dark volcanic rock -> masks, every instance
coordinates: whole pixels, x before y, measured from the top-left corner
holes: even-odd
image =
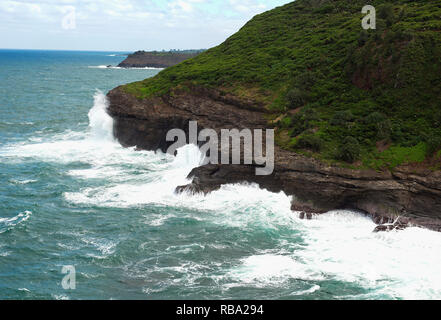
[[[408,227],[412,226],[411,220],[407,218],[403,217],[399,217],[394,220],[383,217],[377,215],[373,217],[374,222],[378,224],[379,224],[374,230],[374,232],[380,232],[396,230],[402,230]]]
[[[131,54],[122,62],[117,66],[124,68],[143,68],[147,67],[156,68],[165,68],[173,66],[183,61],[195,57],[200,53],[191,53],[169,52],[152,52],[138,51],[132,54]]]
[[[223,184],[243,182],[256,183],[262,187],[274,192],[284,191],[287,195],[293,195],[292,210],[303,212],[309,218],[311,213],[323,213],[336,209],[354,209],[368,212],[377,224],[394,223],[398,217],[407,218],[398,226],[413,225],[424,226],[431,229],[441,231],[441,172],[402,166],[393,171],[355,170],[331,166],[320,162],[276,147],[275,154],[275,170],[271,176],[256,176],[254,165],[208,165],[196,168],[190,174],[194,181],[189,185],[178,187],[177,192],[200,192],[207,193],[217,189]],[[242,101],[230,96],[223,96],[212,90],[194,88],[191,92],[177,91],[168,96],[141,101],[123,92],[122,88],[116,88],[107,94],[110,101],[109,113],[115,120],[115,135],[124,146],[136,146],[142,149],[165,151],[169,145],[165,140],[166,133],[173,128],[188,130],[188,122],[196,119],[200,128],[212,128],[218,130],[225,128],[267,128],[263,106],[253,105],[252,101]],[[390,228],[382,226],[378,230]]]

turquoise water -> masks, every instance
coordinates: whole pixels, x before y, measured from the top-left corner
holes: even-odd
[[[371,233],[375,226],[369,219],[355,212],[335,211],[308,221],[299,220],[296,214],[290,211],[290,198],[283,194],[272,194],[253,185],[229,185],[207,196],[174,195],[174,187],[187,183],[186,175],[200,163],[201,157],[195,146],[181,148],[177,157],[123,148],[112,138],[112,120],[106,113],[105,93],[113,87],[155,75],[159,70],[140,69],[136,70],[110,69],[99,67],[105,65],[116,65],[124,58],[112,52],[56,52],[0,50],[0,299],[316,299],[384,299],[441,298],[440,254],[441,234],[413,227],[401,232]],[[64,276],[61,272],[63,266],[74,266],[76,271],[76,290],[64,290],[61,283]]]

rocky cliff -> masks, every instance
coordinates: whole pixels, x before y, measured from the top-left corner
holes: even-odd
[[[193,52],[189,53],[185,52],[152,52],[138,51],[134,53],[127,56],[128,57],[118,65],[118,67],[127,68],[143,68],[147,67],[154,68],[165,68],[173,66],[183,61],[197,56],[200,52]]]
[[[246,182],[257,183],[262,187],[274,192],[284,191],[287,195],[294,195],[292,210],[317,214],[336,209],[348,208],[367,212],[379,225],[394,223],[396,228],[410,223],[441,231],[441,172],[409,166],[401,166],[393,171],[355,170],[327,165],[316,160],[276,147],[274,173],[269,176],[256,176],[253,165],[207,165],[194,169],[190,174],[194,181],[191,185],[178,187],[177,192],[186,191],[207,193],[219,188],[222,184]],[[251,108],[250,101],[241,101],[236,98],[222,95],[215,91],[204,89],[195,89],[190,92],[177,90],[171,95],[141,101],[126,93],[119,87],[109,92],[108,97],[110,101],[109,112],[115,120],[115,135],[124,146],[136,146],[141,149],[166,151],[170,143],[164,141],[167,131],[176,127],[187,131],[189,121],[196,120],[201,128],[212,128],[218,130],[222,128],[267,128],[264,109]]]
[[[361,28],[363,0],[299,0],[256,16],[239,31],[220,45],[205,52],[192,59],[166,69],[153,78],[119,87],[109,92],[110,113],[115,120],[115,133],[121,144],[151,150],[167,150],[166,134],[170,129],[180,128],[187,132],[189,120],[197,121],[200,129],[243,129],[274,128],[276,133],[275,170],[271,176],[256,176],[254,165],[208,165],[192,170],[192,185],[179,187],[176,191],[209,192],[226,183],[253,182],[272,191],[283,191],[293,197],[292,209],[307,217],[334,209],[348,208],[367,212],[380,226],[379,231],[414,224],[441,231],[441,33],[441,6],[439,1],[373,0],[378,16],[377,29],[368,31]]]

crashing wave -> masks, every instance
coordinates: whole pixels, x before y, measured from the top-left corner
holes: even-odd
[[[26,211],[21,213],[20,212],[17,216],[10,218],[0,218],[0,234],[12,229],[19,224],[20,224],[28,220],[32,214],[32,212],[30,211]]]

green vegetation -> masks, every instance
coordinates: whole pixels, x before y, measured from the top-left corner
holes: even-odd
[[[417,1],[403,0],[391,1],[379,0],[369,2],[377,8],[377,30],[365,30],[361,28],[361,9],[367,2],[363,0],[297,0],[297,1],[256,16],[239,31],[222,44],[180,64],[162,71],[158,76],[125,86],[125,90],[140,99],[169,94],[175,87],[205,86],[265,103],[272,119],[278,118],[277,143],[287,149],[307,154],[326,161],[353,163],[356,167],[392,168],[407,162],[422,162],[429,158],[438,159],[441,146],[441,1]]]
[[[353,137],[349,136],[348,135],[343,141],[341,145],[339,146],[337,154],[336,153],[336,158],[344,161],[352,163],[353,162],[359,158],[361,153],[361,148],[359,143],[357,139]]]
[[[162,56],[166,56],[180,54],[199,54],[207,50],[205,49],[195,49],[181,50],[173,49],[168,51],[164,50],[160,51],[146,51],[142,50],[134,52],[133,55],[141,55],[148,54]]]

